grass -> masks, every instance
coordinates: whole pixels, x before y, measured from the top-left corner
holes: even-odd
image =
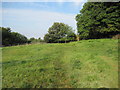
[[[1,61],[3,71],[2,74],[2,87],[5,88],[57,88],[99,88],[103,87],[108,88],[118,88],[118,40],[108,39],[96,39],[92,40],[85,40],[63,44],[39,44],[25,45],[9,47],[3,47],[2,52],[3,52],[2,63]]]

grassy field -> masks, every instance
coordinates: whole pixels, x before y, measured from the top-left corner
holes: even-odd
[[[117,88],[118,86],[118,40],[108,39],[98,39],[94,40],[85,40],[63,44],[39,44],[25,45],[9,47],[3,47],[2,52],[3,50],[2,65],[3,73],[2,80],[3,78],[2,84],[3,88],[12,88],[16,87],[23,88],[41,88],[39,87],[46,88],[99,88],[103,87],[108,88]]]

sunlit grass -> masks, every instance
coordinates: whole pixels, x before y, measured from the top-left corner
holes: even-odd
[[[39,87],[48,88],[55,88],[59,87],[68,88],[98,88],[102,87],[111,88],[117,88],[118,82],[118,40],[108,39],[95,39],[93,40],[83,40],[81,41],[62,44],[41,44],[25,45],[9,47],[4,47],[3,50],[3,62],[2,60],[3,66],[3,75],[2,80],[3,78],[3,82],[2,84],[3,88],[19,87],[20,88],[41,88]]]

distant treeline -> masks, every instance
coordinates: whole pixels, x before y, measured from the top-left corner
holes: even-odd
[[[27,37],[17,32],[11,32],[13,31],[9,28],[0,27],[0,33],[2,33],[2,46],[11,46],[15,45],[28,44],[33,43],[42,42],[44,41],[40,38],[37,39],[33,38],[28,39]]]
[[[77,27],[77,36],[71,26],[68,25],[63,23],[56,22],[48,29],[48,33],[44,36],[44,40],[40,39],[42,38],[35,39],[34,37],[29,39],[27,39],[27,37],[16,32],[11,32],[11,29],[9,28],[0,27],[0,33],[2,30],[2,44],[5,46],[12,45],[16,45],[28,43],[46,42],[49,43],[64,43],[78,40],[87,39],[92,39],[109,38],[120,38],[120,12],[119,5],[120,7],[120,2],[86,2],[83,7],[80,11],[80,12],[81,13],[76,15]]]
[[[19,33],[15,32],[11,32],[11,29],[9,28],[0,27],[0,32],[2,32],[2,45],[5,46],[9,46],[21,44],[28,43],[28,41],[27,37],[26,37],[23,35]]]
[[[50,27],[48,32],[50,32],[44,36],[44,40],[43,40],[40,38],[37,39],[33,37],[29,39],[25,36],[17,32],[12,32],[12,30],[10,28],[0,27],[0,31],[2,34],[2,46],[8,46],[19,45],[24,44],[39,43],[46,43],[44,42],[51,43],[59,43],[57,42],[62,43],[73,41],[77,40],[76,39],[76,36],[72,30],[72,28],[70,26],[66,25],[63,23],[53,23],[55,24],[51,27]],[[54,28],[54,32],[53,30]]]

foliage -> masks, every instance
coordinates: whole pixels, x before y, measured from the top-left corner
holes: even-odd
[[[11,38],[10,40],[11,36],[11,32],[10,28],[8,28],[0,27],[0,31],[2,32],[2,45],[7,45],[11,44]]]
[[[3,54],[2,59],[3,57],[2,64],[2,87],[5,88],[41,88],[39,87],[46,88],[99,88],[103,87],[108,88],[118,88],[118,40],[110,39],[95,39],[91,40],[82,40],[77,42],[73,42],[65,44],[59,44],[61,43],[53,44],[40,44],[24,45],[8,47],[3,47],[2,52]]]
[[[69,26],[63,23],[61,23],[55,22],[49,29],[47,34],[44,36],[44,40],[49,43],[58,43],[61,42],[59,43],[64,42],[74,41],[76,37],[76,36],[73,31],[72,27]]]
[[[84,4],[83,9],[79,12],[81,13],[76,16],[77,26],[78,32],[81,38],[82,39],[97,38],[95,39],[100,38],[111,38],[112,36],[117,34],[120,33],[120,17],[119,19],[120,12],[120,8],[119,10],[120,3],[118,2],[88,2]]]
[[[33,37],[28,40],[32,43],[38,43],[43,42],[45,41],[40,38],[36,39]]]
[[[2,45],[7,46],[11,45],[9,46],[14,45],[23,44],[28,42],[27,37],[26,37],[23,35],[19,33],[15,32],[11,32],[11,29],[9,28],[0,27],[0,31],[2,32]]]
[[[18,45],[22,44],[27,43],[28,39],[27,41],[27,37],[24,37],[26,36],[19,34],[21,33],[13,32],[11,33],[12,45],[17,45],[18,43]]]

